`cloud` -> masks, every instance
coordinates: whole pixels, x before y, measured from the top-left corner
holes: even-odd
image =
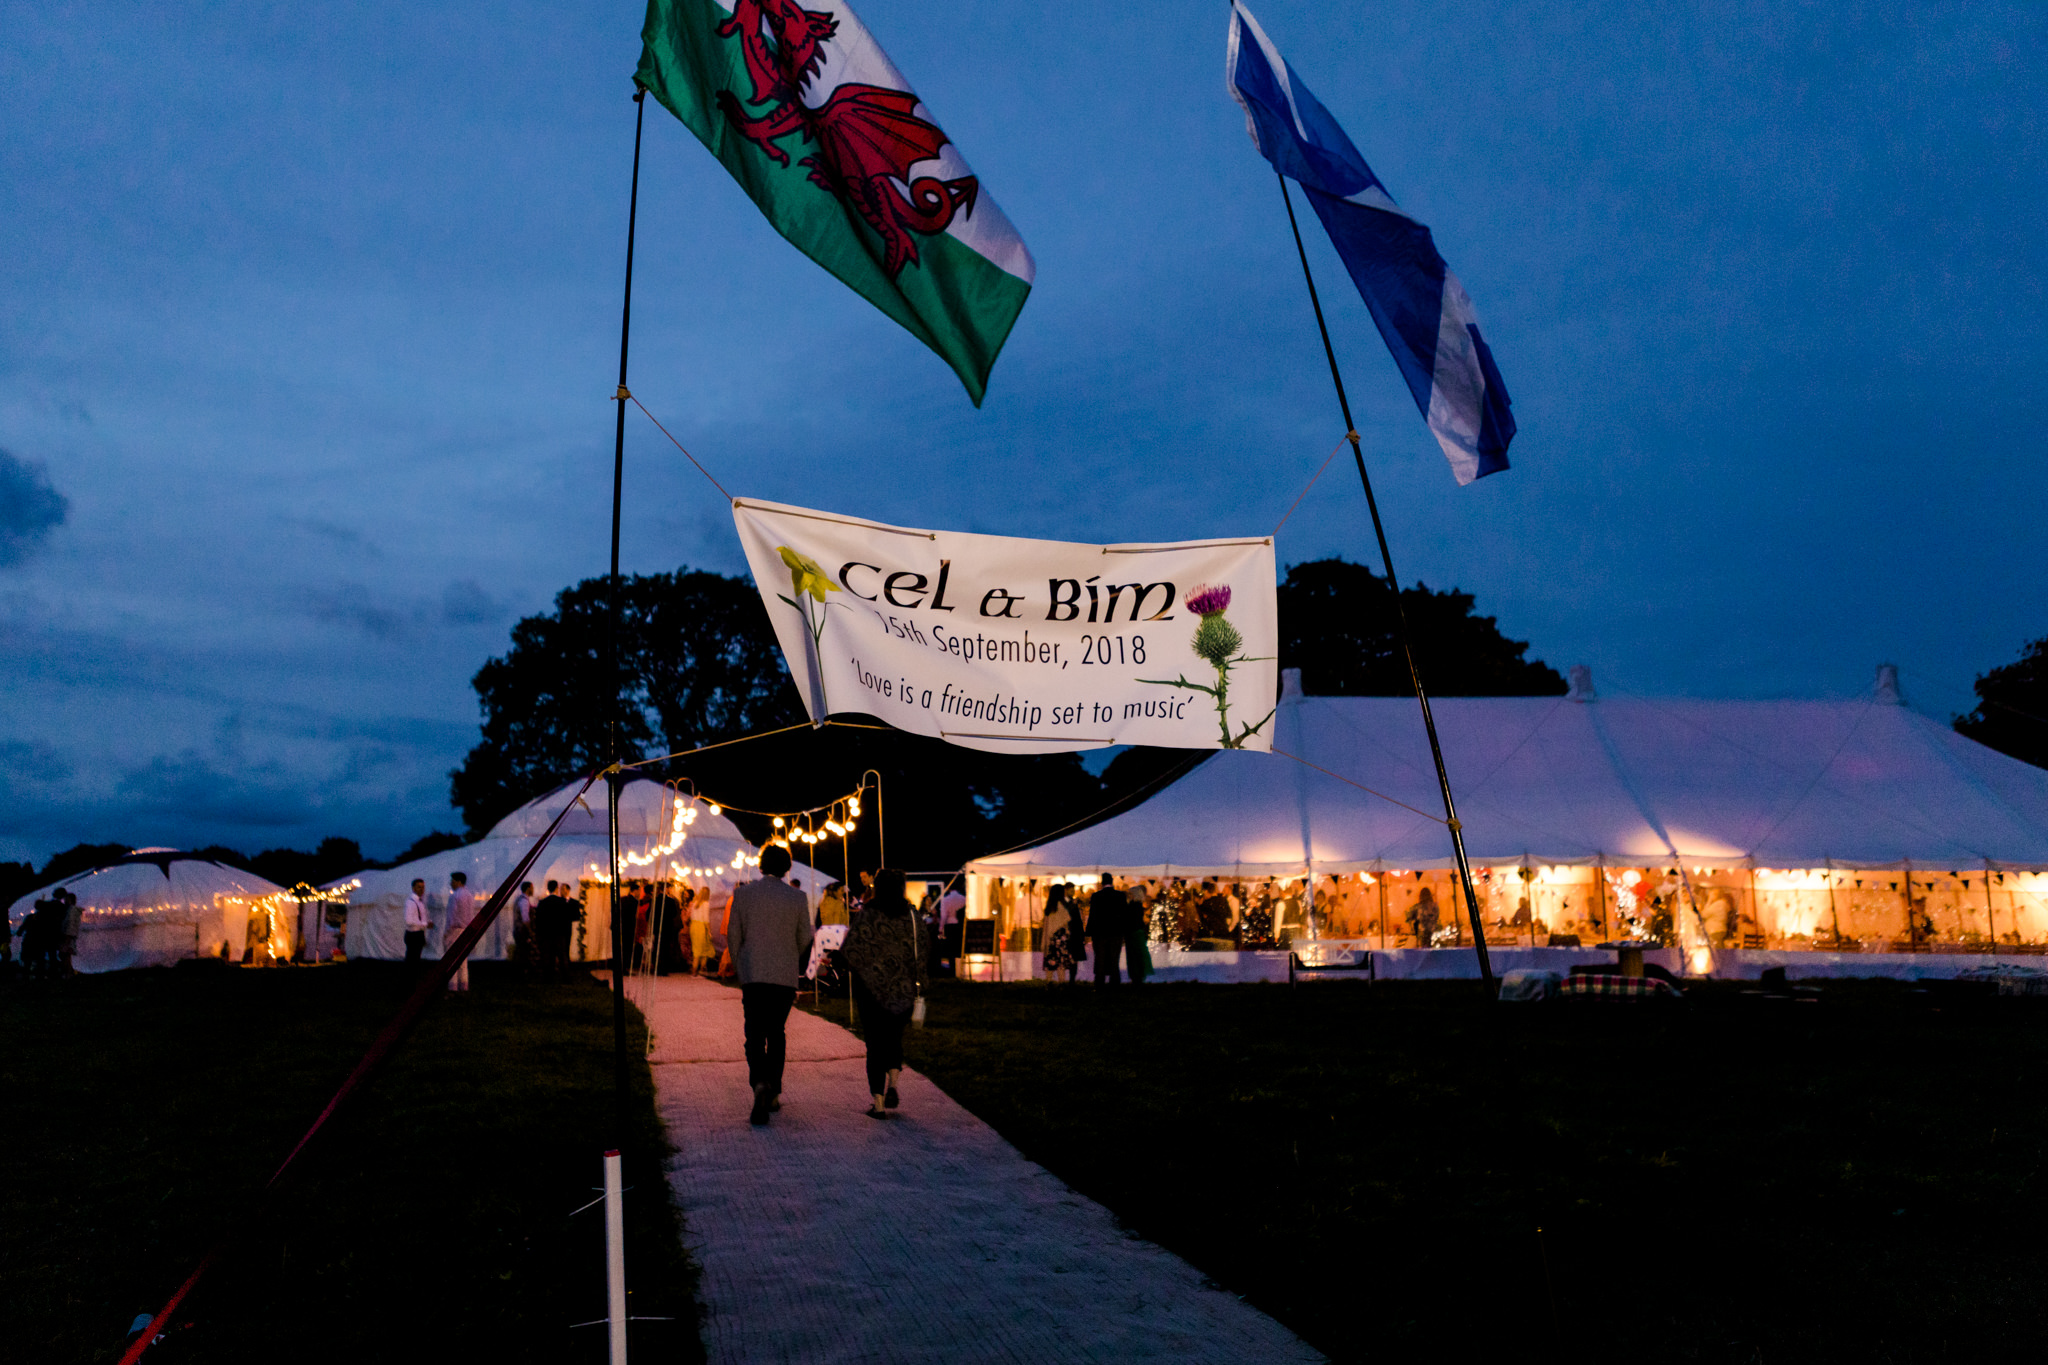
[[[53,528],[65,522],[70,502],[50,484],[44,464],[26,461],[0,447],[0,567],[19,563],[37,548]]]
[[[318,806],[306,796],[302,782],[277,771],[235,774],[218,769],[195,751],[187,750],[174,758],[159,756],[122,777],[117,787],[132,812],[181,817],[243,827],[270,828],[301,825],[318,814]]]
[[[345,583],[332,590],[316,591],[311,598],[311,612],[315,619],[324,623],[354,626],[377,640],[394,641],[408,637],[419,623],[419,613],[377,603],[372,599],[370,589],[360,583]]]
[[[442,605],[442,619],[444,624],[455,626],[496,624],[510,614],[510,607],[490,596],[482,586],[473,580],[465,579],[450,583],[444,591]]]

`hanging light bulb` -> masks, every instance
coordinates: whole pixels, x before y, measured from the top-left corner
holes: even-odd
[[[775,816],[772,820],[773,827],[779,829],[785,828],[785,823],[784,818],[780,816]]]
[[[713,816],[717,816],[721,814],[721,808],[717,802],[708,802],[707,807],[709,811]]]
[[[849,819],[844,822],[844,829],[850,834],[856,827],[856,821]]]

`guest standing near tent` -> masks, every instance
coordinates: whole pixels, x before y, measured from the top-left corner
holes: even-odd
[[[563,895],[558,882],[548,881],[547,894],[535,909],[535,935],[539,951],[541,974],[549,980],[559,981],[566,978],[569,958],[569,946],[574,914],[573,904]]]
[[[1115,886],[1112,874],[1103,873],[1098,888],[1089,901],[1087,933],[1094,956],[1094,979],[1097,986],[1121,984],[1121,961],[1130,913],[1128,898]]]
[[[734,889],[729,917],[729,942],[742,993],[745,1051],[754,1101],[749,1121],[756,1126],[768,1124],[771,1111],[779,1108],[786,1051],[786,1022],[814,938],[809,901],[802,890],[781,880],[792,866],[788,849],[772,843],[760,853],[761,879]]]
[[[1152,972],[1152,962],[1149,951],[1149,932],[1152,893],[1148,885],[1141,881],[1134,885],[1128,895],[1130,910],[1125,938],[1129,974],[1133,984],[1142,983]]]
[[[532,882],[522,882],[518,893],[512,903],[514,934],[513,961],[522,974],[530,974],[534,967],[533,928],[532,922],[535,903],[532,896],[533,886]]]
[[[404,929],[405,961],[408,966],[415,966],[420,962],[431,920],[426,901],[426,884],[424,879],[414,879],[411,892],[404,907]]]
[[[711,893],[707,890],[693,894],[689,903],[689,940],[691,959],[690,969],[692,973],[703,973],[715,964],[715,955],[712,948],[710,934]]]
[[[450,892],[447,905],[447,922],[443,937],[444,949],[455,941],[475,917],[476,897],[468,890],[466,872],[456,871],[450,874]],[[469,964],[466,956],[449,979],[447,989],[453,992],[467,992],[469,988]]]
[[[927,982],[925,934],[905,894],[903,872],[886,868],[878,874],[868,905],[855,917],[845,944],[845,958],[853,974],[852,989],[867,1047],[866,1071],[871,1100],[870,1117],[882,1119],[900,1104],[897,1083],[903,1063],[902,1041],[915,999]]]
[[[1049,887],[1042,929],[1042,955],[1044,969],[1048,980],[1065,980],[1071,984],[1076,967],[1075,947],[1080,939],[1080,927],[1069,900],[1069,887],[1064,883],[1054,883]]]

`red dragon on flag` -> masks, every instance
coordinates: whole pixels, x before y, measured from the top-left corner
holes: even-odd
[[[732,13],[716,30],[721,37],[739,36],[753,92],[745,104],[765,109],[750,115],[732,90],[719,90],[717,101],[736,132],[786,168],[791,158],[776,142],[795,133],[819,149],[798,163],[809,169],[809,180],[849,204],[884,241],[884,271],[893,280],[920,256],[913,235],[943,233],[957,212],[971,218],[978,193],[977,178],[909,177],[912,166],[935,159],[950,140],[940,128],[914,113],[920,101],[912,92],[853,82],[838,84],[818,106],[807,105],[801,96],[825,65],[824,45],[834,37],[839,21],[833,13],[806,9],[794,0],[736,0]]]

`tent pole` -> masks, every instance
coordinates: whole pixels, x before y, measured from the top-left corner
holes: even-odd
[[[1998,943],[1995,930],[1995,918],[1992,895],[1992,864],[1988,858],[1985,862],[1984,886],[1986,893],[1987,917],[1987,925],[1993,962],[1997,963]]]
[[[1284,175],[1275,170],[1342,413],[1376,535],[1399,636],[1428,737],[1469,920],[1474,931],[1478,965],[1489,995],[1493,994],[1494,979],[1462,831],[1428,697],[1416,661],[1388,542],[1368,475],[1355,426]]]
[[[1839,952],[1842,940],[1839,923],[1839,916],[1835,893],[1835,880],[1831,858],[1826,860],[1826,879],[1834,945]]]
[[[607,609],[606,653],[611,689],[607,718],[609,843],[614,1043],[614,1148],[623,1152],[627,1148],[630,1083],[627,1057],[624,968],[627,960],[625,931],[619,912],[619,803],[621,780],[618,726],[621,670],[617,637],[620,611],[620,533],[632,274],[637,218],[637,187],[640,164],[645,91],[636,81],[633,96],[636,107],[635,137],[629,201],[629,224],[621,324],[621,345],[616,407],[615,448]]]

